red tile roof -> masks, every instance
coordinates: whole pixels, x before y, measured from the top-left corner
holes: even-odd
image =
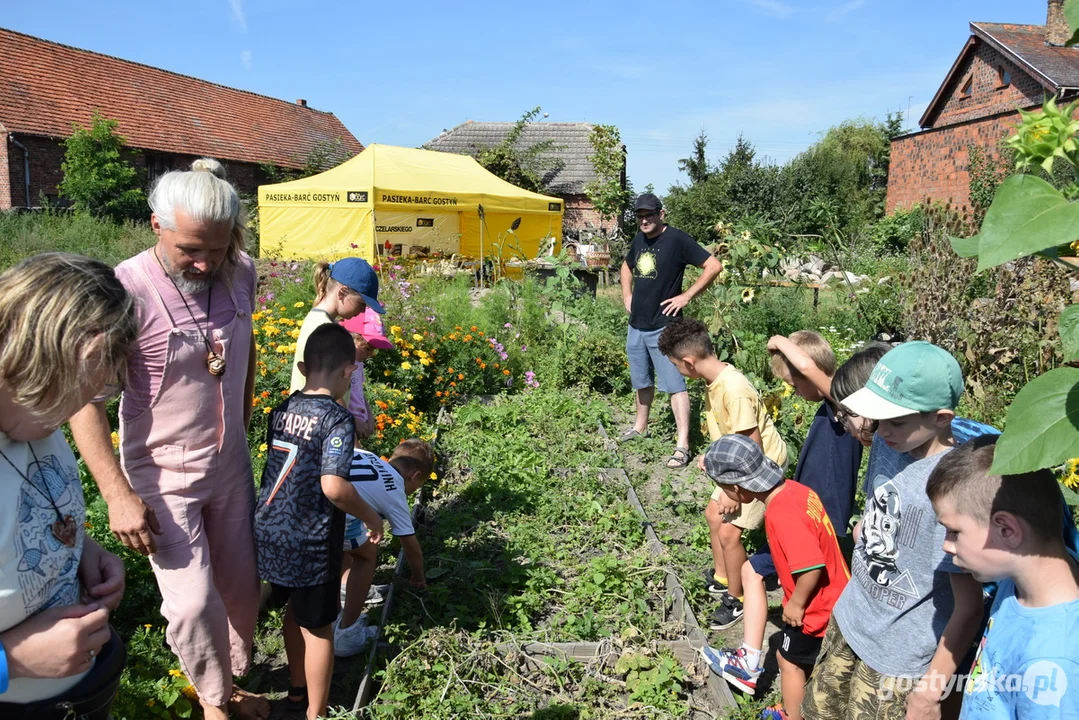
[[[298,167],[317,143],[340,139],[345,149],[354,155],[364,148],[333,114],[133,62],[48,41],[0,28],[0,124],[9,132],[54,137],[69,137],[73,121],[87,126],[94,110],[119,121],[119,130],[131,147],[244,162],[272,162],[284,167]]]

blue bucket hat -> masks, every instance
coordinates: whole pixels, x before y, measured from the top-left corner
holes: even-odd
[[[379,285],[377,274],[368,262],[362,258],[348,257],[338,260],[330,265],[330,277],[358,293],[367,305],[378,313],[383,314],[385,309],[377,300]]]

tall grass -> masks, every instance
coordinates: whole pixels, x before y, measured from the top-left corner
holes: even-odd
[[[113,265],[133,256],[154,244],[155,238],[149,224],[127,222],[119,224],[110,221],[62,211],[48,211],[35,213],[0,212],[0,270],[6,269],[27,257],[46,252],[59,251],[76,253],[96,258]]]

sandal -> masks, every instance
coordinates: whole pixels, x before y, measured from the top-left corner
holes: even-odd
[[[308,701],[307,686],[290,686],[287,697],[285,699],[287,710],[295,712],[305,711],[308,707]]]
[[[648,438],[650,435],[647,429],[644,433],[639,432],[633,428],[631,428],[623,433],[618,437],[619,442],[625,442],[639,439]]]
[[[677,447],[666,463],[666,467],[673,469],[683,468],[687,466],[692,457],[692,455],[688,448]]]

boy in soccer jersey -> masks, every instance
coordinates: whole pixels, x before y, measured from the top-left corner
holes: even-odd
[[[285,606],[284,637],[290,675],[289,706],[296,711],[305,709],[308,720],[326,715],[334,658],[333,623],[338,614],[342,548],[346,512],[366,521],[369,537],[378,542],[382,533],[381,520],[348,481],[355,430],[351,414],[333,399],[344,395],[355,367],[355,347],[348,331],[336,324],[325,324],[309,335],[300,367],[307,384],[270,412],[266,440],[269,447],[254,524],[259,576],[271,585],[271,605]]]
[[[383,518],[389,520],[393,535],[399,539],[411,572],[410,585],[417,590],[426,589],[423,555],[413,526],[407,498],[421,487],[431,475],[434,462],[433,450],[429,444],[418,439],[406,439],[395,448],[388,461],[368,451],[356,447],[352,459],[350,480],[362,498]],[[341,657],[352,656],[360,652],[378,632],[367,626],[367,616],[361,614],[377,564],[378,542],[367,542],[363,523],[358,519],[349,516],[345,533],[344,550],[353,559],[347,582],[344,608],[335,628],[335,653]]]

